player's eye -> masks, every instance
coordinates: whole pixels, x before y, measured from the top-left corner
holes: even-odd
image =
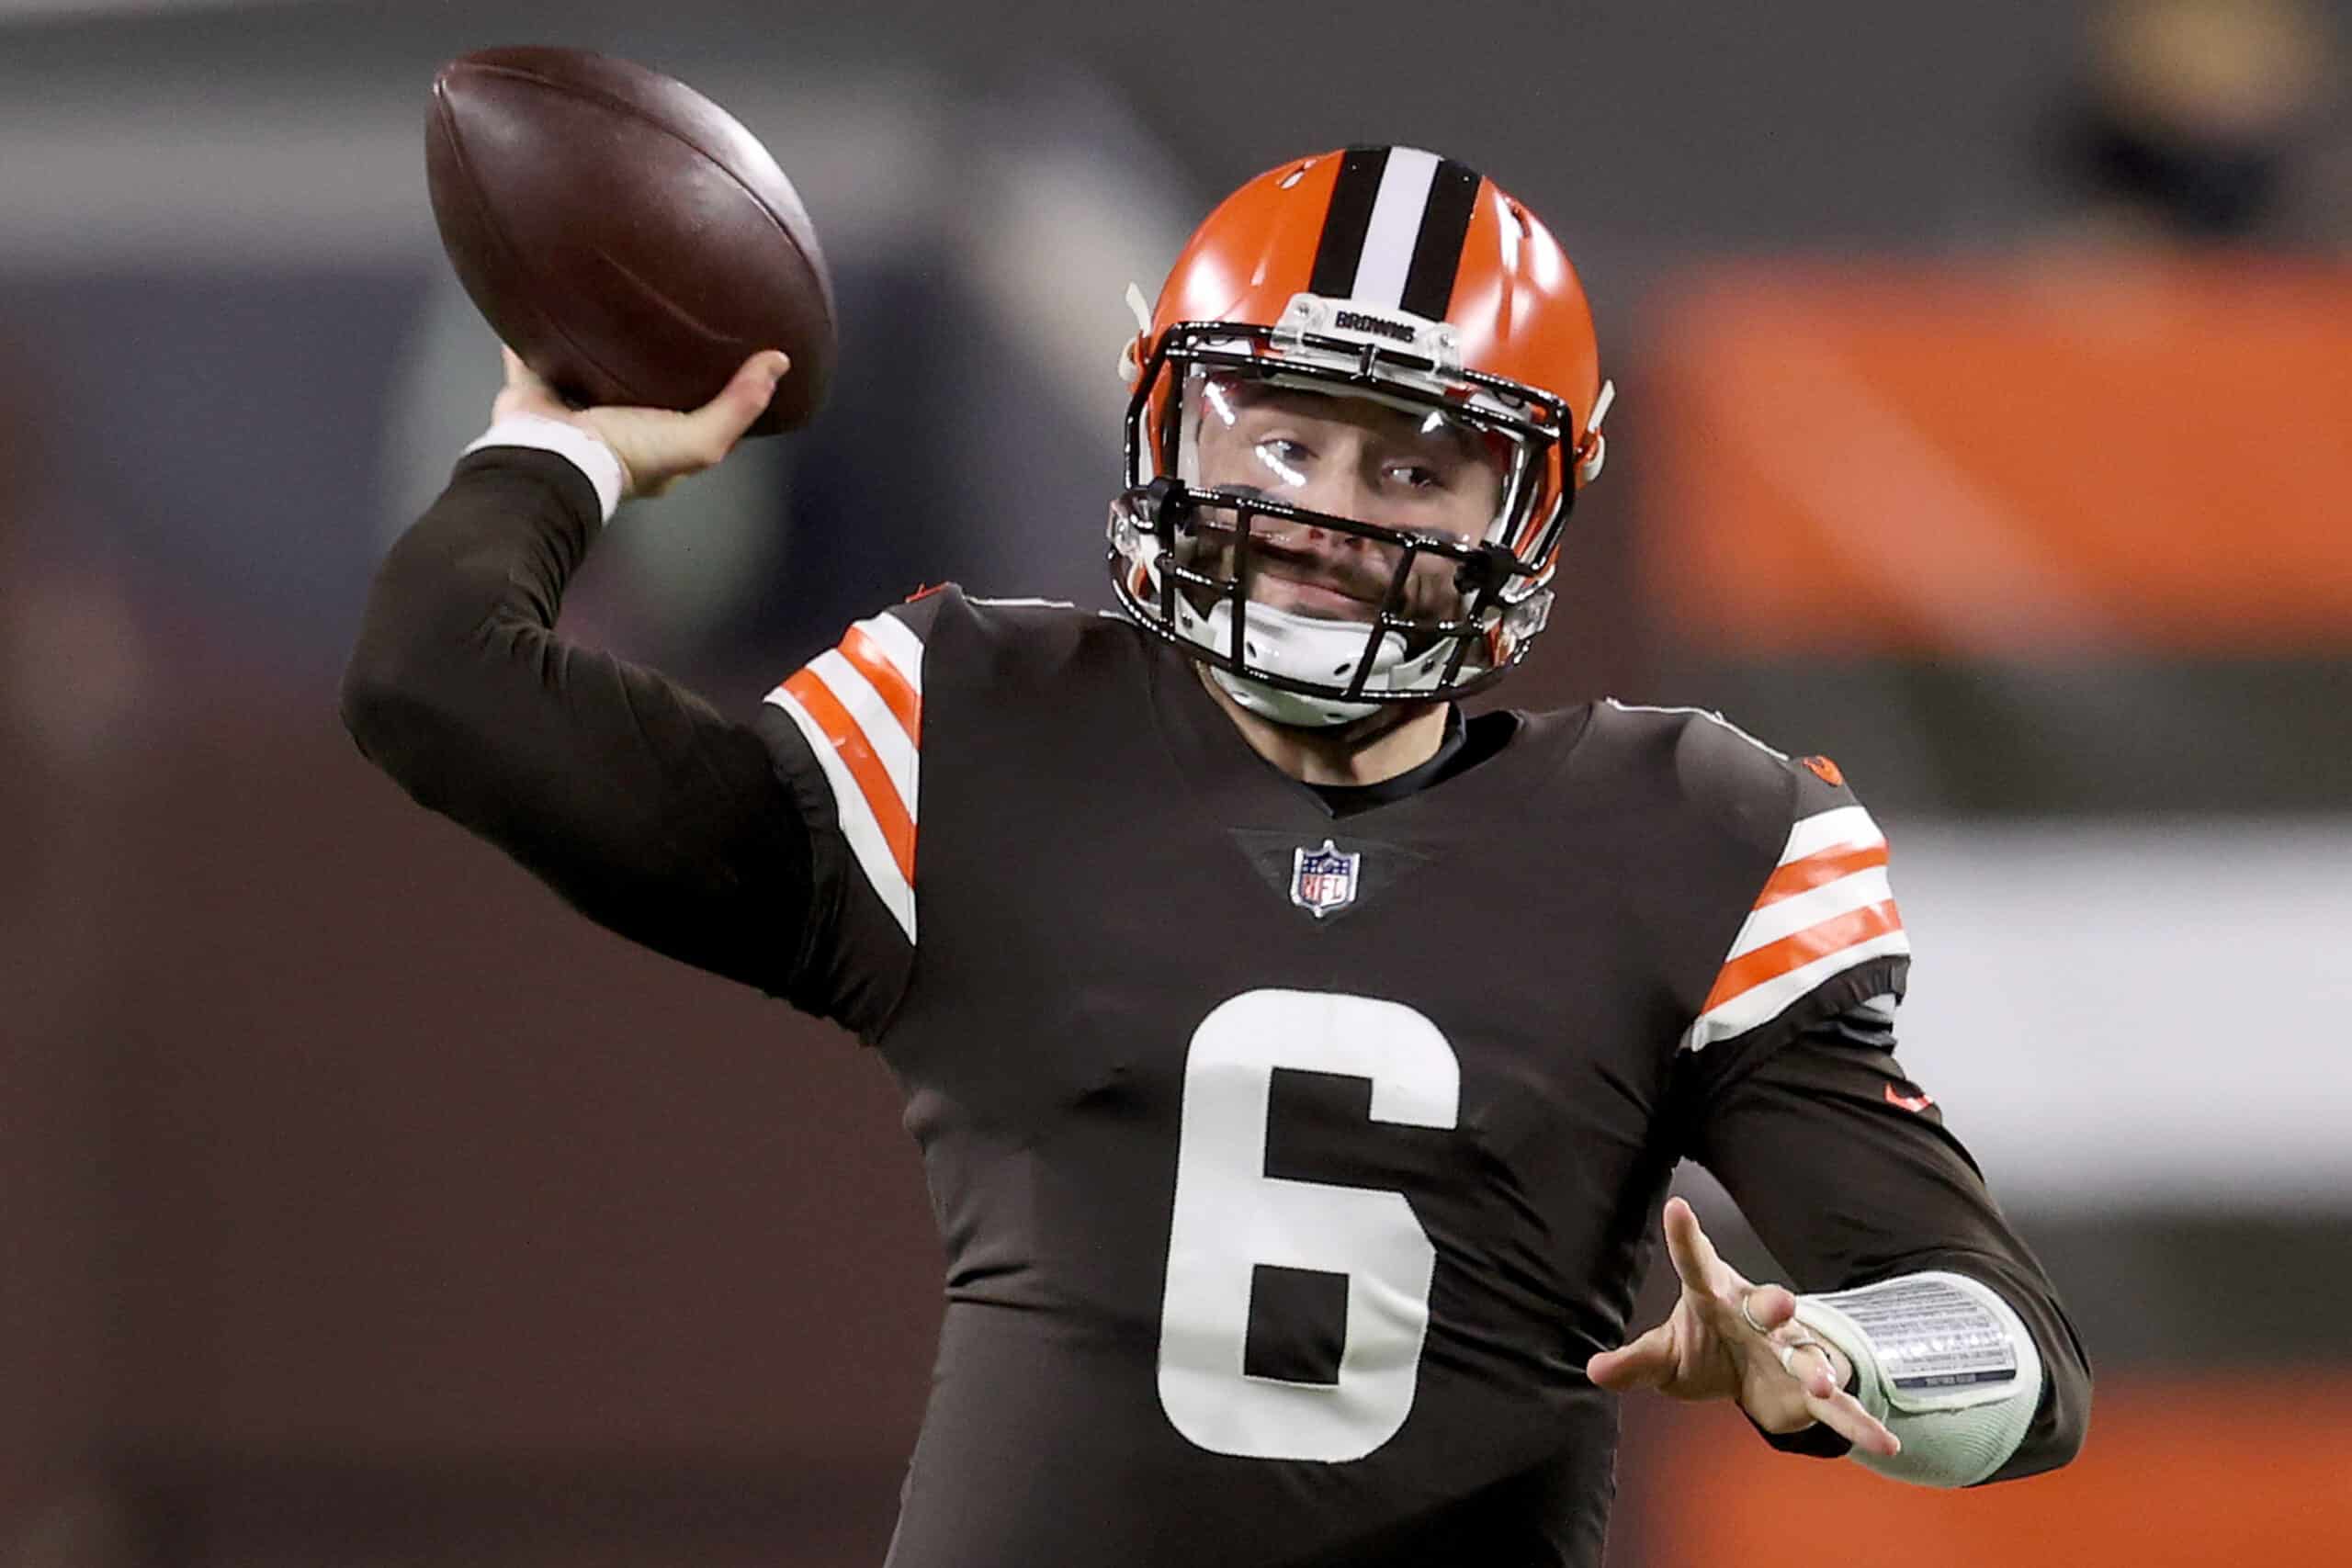
[[[1275,436],[1260,439],[1255,448],[1259,459],[1285,484],[1297,487],[1306,482],[1304,468],[1313,457],[1312,450],[1295,439]]]
[[[1436,490],[1443,487],[1446,478],[1430,465],[1401,463],[1391,465],[1387,471],[1391,479],[1416,491]]]

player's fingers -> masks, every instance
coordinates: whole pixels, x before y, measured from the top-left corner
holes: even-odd
[[[1769,1342],[1771,1352],[1790,1376],[1796,1381],[1807,1397],[1826,1399],[1841,1392],[1843,1381],[1840,1365],[1826,1344],[1816,1339],[1804,1338],[1792,1344],[1777,1340]]]
[[[781,351],[769,350],[749,357],[711,400],[689,413],[631,408],[593,410],[582,416],[608,442],[623,464],[628,495],[646,498],[662,493],[674,479],[702,472],[722,461],[765,407],[790,362]]]
[[[1678,1197],[1669,1199],[1665,1209],[1664,1230],[1670,1260],[1685,1290],[1713,1303],[1722,1294],[1730,1271],[1721,1261],[1687,1201]]]
[[[503,382],[492,403],[493,419],[526,413],[545,416],[560,416],[562,407],[543,381],[508,345],[501,344]]]
[[[790,359],[779,350],[766,350],[750,356],[739,368],[724,389],[710,402],[690,416],[707,445],[703,456],[713,464],[722,457],[768,405],[780,380],[790,368]]]
[[[1589,1357],[1586,1368],[1588,1377],[1598,1385],[1613,1393],[1659,1386],[1671,1379],[1677,1362],[1670,1324],[1660,1324],[1624,1346]]]
[[[1782,1286],[1767,1284],[1748,1287],[1740,1294],[1742,1326],[1768,1336],[1794,1318],[1796,1309],[1796,1297]]]
[[[1815,1419],[1831,1427],[1864,1451],[1882,1457],[1892,1457],[1900,1452],[1900,1440],[1881,1422],[1870,1415],[1853,1396],[1839,1390],[1822,1396],[1807,1392],[1806,1407]],[[1806,1356],[1799,1359],[1811,1362],[1820,1358]]]
[[[509,346],[502,343],[501,347],[505,392],[516,396],[536,405],[543,403],[560,410],[567,407],[551,384]]]

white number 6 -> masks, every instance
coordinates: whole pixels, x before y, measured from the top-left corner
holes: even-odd
[[[1335,1462],[1361,1459],[1391,1439],[1410,1415],[1426,1331],[1436,1251],[1402,1193],[1271,1178],[1264,1175],[1270,1089],[1276,1067],[1369,1078],[1373,1121],[1440,1129],[1457,1125],[1460,1066],[1452,1046],[1424,1015],[1399,1003],[1345,995],[1269,989],[1248,992],[1222,1003],[1200,1023],[1189,1045],[1158,1369],[1159,1399],[1177,1431],[1198,1447],[1231,1456]],[[1306,1383],[1250,1375],[1243,1371],[1253,1270],[1260,1264],[1345,1275],[1347,1280],[1345,1337],[1336,1382]]]

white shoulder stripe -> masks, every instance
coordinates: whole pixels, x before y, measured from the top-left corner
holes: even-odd
[[[913,890],[897,865],[870,805],[822,728],[790,693],[779,686],[765,700],[784,711],[800,731],[821,767],[833,797],[841,828],[865,878],[912,944],[916,939],[916,916]]]
[[[1749,913],[1724,961],[1728,963],[1755,950],[1823,922],[1894,897],[1886,867],[1874,865],[1805,892],[1768,904]]]
[[[1696,1051],[1738,1035],[1770,1021],[1815,987],[1862,962],[1886,954],[1906,954],[1911,951],[1905,931],[1896,930],[1838,951],[1736,995],[1694,1020],[1680,1043],[1683,1049]]]
[[[906,623],[894,615],[885,613],[855,624],[875,640],[898,673],[920,694],[922,688],[922,640]]]
[[[916,748],[883,697],[863,673],[837,650],[828,649],[810,661],[807,668],[832,694],[853,718],[866,743],[880,762],[910,820],[918,820],[918,757]]]
[[[1779,863],[1784,865],[1830,849],[1872,847],[1886,841],[1866,809],[1857,804],[1833,808],[1801,819],[1792,825]]]

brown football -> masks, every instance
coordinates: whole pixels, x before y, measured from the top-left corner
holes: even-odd
[[[571,49],[524,47],[481,51],[450,62],[435,74],[426,131],[427,186],[443,244],[464,288],[499,336],[575,405],[618,404],[691,410],[711,399],[749,355],[772,346],[789,354],[793,367],[751,434],[770,434],[806,423],[822,402],[835,355],[835,319],[831,280],[811,224],[793,186],[761,143],[725,110],[678,81],[625,61]]]

